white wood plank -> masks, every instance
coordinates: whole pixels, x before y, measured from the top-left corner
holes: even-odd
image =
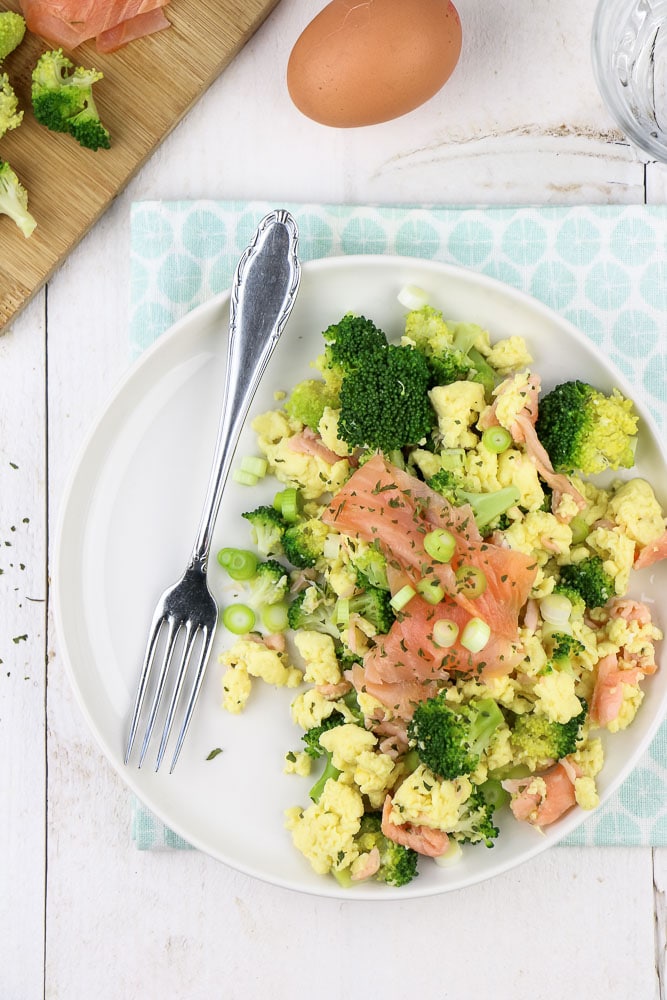
[[[0,370],[2,377],[0,404],[0,791],[3,819],[0,828],[0,935],[2,958],[0,965],[0,997],[28,999],[42,997],[45,871],[45,745],[46,583],[45,434],[45,321],[44,296],[40,294],[0,340]]]

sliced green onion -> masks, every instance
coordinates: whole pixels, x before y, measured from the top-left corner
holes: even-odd
[[[450,839],[447,848],[443,854],[433,858],[435,863],[439,867],[446,868],[454,866],[459,863],[462,857],[463,853],[461,846],[456,840]]]
[[[449,562],[453,556],[456,550],[456,540],[453,534],[445,529],[436,529],[427,533],[424,537],[423,542],[424,548],[428,555],[435,560],[441,562]]]
[[[414,588],[408,584],[402,587],[390,600],[390,604],[394,611],[398,612],[402,610],[416,594],[416,592]]]
[[[460,640],[462,646],[473,653],[480,652],[487,644],[490,638],[491,630],[488,624],[479,618],[471,618],[464,628]]]
[[[335,610],[335,620],[336,624],[342,625],[346,626],[349,622],[350,610],[350,602],[348,598],[339,598],[336,603]]]
[[[248,486],[256,486],[260,479],[255,475],[240,468],[233,471],[232,476],[233,481],[241,485]]]
[[[486,576],[480,568],[467,564],[463,564],[456,570],[457,590],[460,595],[470,598],[475,598],[480,596],[486,590],[487,582]]]
[[[541,599],[540,604],[540,612],[543,619],[547,623],[556,625],[568,623],[572,610],[572,603],[565,595],[559,594],[550,594]]]
[[[429,604],[436,605],[442,601],[445,595],[444,589],[435,578],[423,578],[417,583],[416,588],[418,592]]]
[[[510,445],[512,440],[510,432],[503,427],[499,426],[488,427],[483,433],[482,438],[482,443],[487,450],[493,453],[499,454],[505,451]]]
[[[219,563],[228,573],[232,579],[241,581],[251,579],[256,575],[258,560],[257,555],[252,551],[233,548],[223,548],[218,552],[217,557]]]
[[[274,498],[273,505],[281,514],[285,521],[292,522],[297,520],[301,510],[301,498],[298,490],[293,487],[289,487],[276,494]]]
[[[442,648],[447,648],[452,646],[455,642],[459,633],[459,628],[456,623],[448,619],[440,619],[434,624],[432,633],[433,639],[436,645]]]
[[[328,534],[324,540],[322,553],[325,560],[329,562],[335,562],[340,552],[341,542],[340,536],[335,534]]]
[[[418,310],[428,304],[429,298],[425,290],[418,286],[409,284],[402,287],[397,296],[398,302],[408,310]]]
[[[288,606],[287,602],[280,602],[270,605],[264,605],[260,608],[260,612],[262,623],[269,632],[274,633],[278,633],[286,631],[288,627]]]
[[[240,466],[241,471],[256,476],[258,480],[262,478],[267,474],[268,464],[267,459],[257,456],[244,456],[241,461]]]
[[[503,807],[509,804],[511,797],[509,793],[502,787],[500,780],[492,778],[485,781],[479,788],[486,802],[493,807],[494,811]]]
[[[465,462],[465,453],[464,449],[458,449],[447,449],[441,452],[439,456],[441,464],[443,469],[454,472],[463,471]]]
[[[252,609],[246,605],[239,603],[227,605],[223,612],[222,621],[224,626],[231,632],[238,635],[245,634],[252,631],[255,625],[256,617]]]
[[[589,531],[589,526],[581,515],[575,515],[569,523],[572,534],[572,544],[580,544],[587,538]]]

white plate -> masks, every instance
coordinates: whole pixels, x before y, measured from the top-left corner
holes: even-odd
[[[228,295],[221,295],[186,316],[141,357],[124,379],[86,441],[65,495],[56,546],[55,590],[58,636],[79,702],[100,745],[123,779],[153,812],[190,843],[236,869],[284,887],[347,899],[388,899],[430,895],[472,884],[516,865],[554,844],[587,816],[578,808],[541,834],[507,816],[495,847],[468,847],[459,866],[444,870],[423,858],[420,877],[400,890],[369,882],[345,891],[332,879],[315,875],[283,827],[283,809],[307,802],[311,780],[282,774],[284,752],[300,745],[300,732],[291,722],[288,708],[295,691],[277,690],[257,681],[245,713],[233,717],[221,709],[221,671],[217,657],[226,640],[221,627],[188,738],[174,775],[122,764],[129,718],[149,622],[158,594],[179,575],[187,560],[203,500],[218,420],[228,317]],[[423,287],[448,319],[473,321],[489,329],[493,340],[516,333],[526,338],[545,386],[576,376],[609,391],[614,384],[634,398],[642,420],[635,471],[650,479],[663,505],[667,497],[667,471],[652,421],[632,388],[576,329],[538,302],[490,278],[450,266],[415,259],[365,256],[320,260],[306,265],[296,306],[250,414],[275,407],[274,392],[313,374],[308,362],[321,351],[321,331],[348,311],[364,313],[394,337],[400,336],[403,314],[395,296],[408,282]],[[609,740],[606,765],[599,782],[603,801],[628,774],[660,725],[667,699],[667,670],[645,681],[646,698],[635,724]],[[242,512],[272,498],[277,484],[266,481],[261,492],[229,483],[218,520],[212,548],[250,543]],[[666,562],[635,578],[638,596],[663,594],[667,578]],[[209,569],[210,585],[222,603],[229,600],[228,585],[213,556]],[[246,428],[237,454],[256,454],[252,432]],[[209,762],[205,758],[216,746],[225,751]],[[663,608],[656,608],[656,622],[665,626]]]

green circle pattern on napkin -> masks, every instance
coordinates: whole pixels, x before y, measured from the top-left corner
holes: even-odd
[[[554,309],[582,330],[638,388],[661,429],[667,428],[667,341],[663,335],[667,310],[667,206],[528,207],[475,209],[455,208],[368,207],[201,201],[136,203],[132,208],[131,350],[134,358],[185,313],[230,286],[236,263],[262,217],[277,206],[291,210],[299,227],[301,260],[347,254],[397,254],[437,260],[474,269],[527,292]],[[575,845],[667,846],[667,726],[665,722],[638,766],[613,797],[561,843]],[[140,849],[188,847],[136,802],[132,827],[133,840]]]

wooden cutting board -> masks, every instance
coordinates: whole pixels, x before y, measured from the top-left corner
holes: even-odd
[[[0,333],[6,330],[11,319],[48,278],[162,140],[225,67],[271,11],[279,0],[171,0],[165,10],[172,27],[138,40],[110,55],[97,54],[93,40],[68,54],[75,64],[100,69],[105,77],[95,85],[95,100],[102,120],[111,133],[112,149],[93,152],[82,148],[69,136],[49,132],[35,122],[30,105],[30,77],[39,54],[54,46],[28,32],[20,47],[5,60],[2,68],[9,76],[25,114],[22,126],[0,138],[0,157],[11,164],[29,193],[29,208],[38,226],[27,240],[9,218],[0,215]],[[18,0],[0,0],[0,9],[19,10]]]

